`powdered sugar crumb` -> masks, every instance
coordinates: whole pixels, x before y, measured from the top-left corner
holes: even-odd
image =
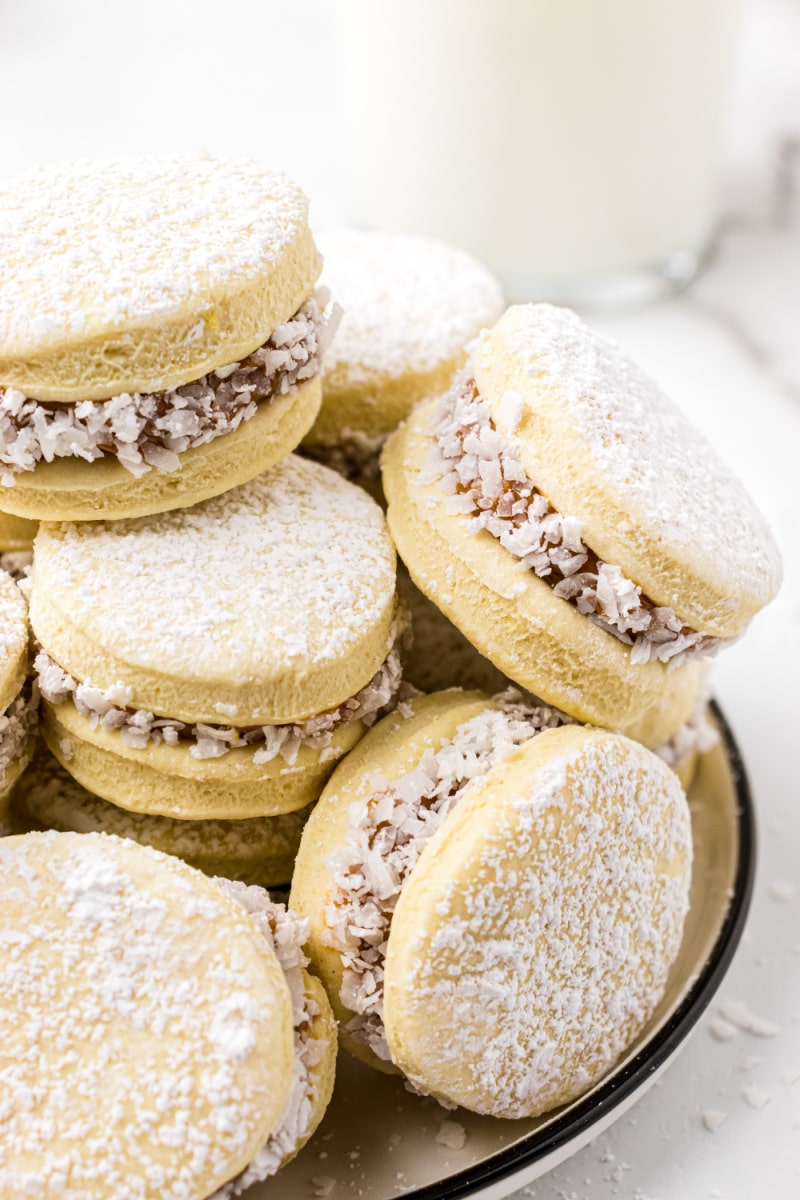
[[[467,1142],[467,1131],[460,1123],[448,1120],[443,1120],[440,1124],[435,1137],[437,1143],[451,1150],[461,1150]]]
[[[755,1036],[768,1038],[777,1036],[781,1032],[779,1026],[751,1012],[745,1003],[741,1001],[729,999],[722,1002],[720,1006],[720,1012],[723,1018],[738,1028]]]
[[[709,1109],[702,1112],[702,1123],[705,1129],[713,1133],[717,1131],[727,1118],[727,1113],[722,1110],[714,1109]]]
[[[771,1096],[753,1083],[743,1088],[741,1094],[748,1106],[759,1111],[763,1110],[771,1100]]]

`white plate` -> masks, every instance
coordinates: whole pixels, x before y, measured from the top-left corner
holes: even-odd
[[[450,1200],[479,1195],[487,1200],[506,1196],[553,1168],[607,1128],[652,1084],[686,1040],[720,984],[739,940],[750,900],[755,854],[753,805],[737,746],[718,709],[714,711],[723,737],[719,745],[703,758],[689,793],[695,852],[691,902],[680,955],[674,966],[663,1002],[629,1054],[590,1092],[577,1101],[538,1120],[501,1121],[458,1110],[449,1114],[433,1101],[409,1095],[398,1078],[382,1076],[342,1053],[334,1097],[320,1129],[294,1162],[273,1179],[248,1191],[246,1200],[305,1200],[318,1195],[337,1200],[386,1200],[401,1196],[424,1200]],[[456,1122],[467,1135],[462,1149],[451,1149],[436,1139],[449,1131],[442,1121]]]

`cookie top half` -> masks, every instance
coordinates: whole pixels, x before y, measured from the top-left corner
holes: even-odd
[[[126,705],[186,721],[226,722],[235,726],[290,723],[334,708],[364,687],[385,659],[391,644],[395,605],[395,554],[382,513],[367,494],[321,465],[292,456],[247,484],[191,508],[135,520],[73,525],[43,524],[35,543],[31,622],[42,647],[64,669],[81,682],[107,690],[119,683],[128,689]]]
[[[579,520],[582,539],[598,558],[621,568],[656,604],[672,608],[686,625],[716,637],[731,638],[741,633],[753,615],[775,596],[781,579],[780,556],[770,530],[742,483],[673,401],[619,347],[595,334],[571,311],[543,304],[510,307],[494,328],[481,336],[474,354],[474,377],[481,396],[488,402],[497,432],[512,439],[528,477],[561,515]]]
[[[468,341],[498,317],[504,305],[500,285],[488,269],[471,255],[438,240],[412,235],[344,230],[319,237],[324,259],[322,280],[343,310],[342,320],[326,356],[323,380],[323,408],[307,441],[329,443],[348,430],[374,436],[387,435],[420,399],[445,387],[464,358]]]
[[[82,161],[36,169],[0,187],[0,384],[38,400],[67,402],[100,399],[127,392],[162,392],[246,356],[267,340],[277,324],[288,319],[312,290],[322,265],[308,226],[306,197],[288,177],[247,160],[130,157],[102,162]]]
[[[126,841],[98,834],[34,833],[0,840],[0,973],[3,1001],[0,1017],[0,1105],[4,1114],[0,1193],[8,1200],[35,1195],[79,1195],[96,1200],[117,1198],[121,1182],[135,1178],[142,1200],[173,1196],[208,1196],[247,1165],[279,1122],[290,1091],[294,1055],[291,1000],[282,967],[249,914],[210,880],[176,860]]]

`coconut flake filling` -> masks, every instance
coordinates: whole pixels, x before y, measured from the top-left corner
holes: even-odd
[[[0,717],[0,788],[5,786],[7,770],[21,754],[28,740],[36,730],[39,699],[39,690],[35,680],[28,679],[10,705]]]
[[[336,305],[323,312],[329,298],[321,288],[291,318],[277,326],[268,340],[244,360],[219,367],[193,382],[157,394],[123,393],[106,400],[64,404],[31,399],[15,388],[0,388],[0,483],[13,487],[15,473],[34,471],[39,462],[72,457],[91,462],[111,454],[136,478],[154,468],[166,473],[181,469],[179,454],[231,432],[254,416],[260,404],[310,380],[320,369],[322,358],[341,316]]]
[[[125,746],[144,750],[148,745],[189,743],[189,753],[196,759],[216,758],[240,747],[255,747],[254,764],[266,764],[280,755],[288,765],[294,765],[302,745],[325,753],[338,727],[358,720],[370,727],[395,699],[402,679],[401,655],[396,642],[403,631],[398,621],[392,634],[392,644],[386,659],[372,678],[360,691],[337,707],[298,723],[240,728],[222,725],[200,723],[192,724],[130,708],[133,690],[120,682],[105,690],[88,683],[81,683],[57,664],[43,649],[34,659],[41,695],[54,706],[71,701],[80,715],[88,719],[93,727],[109,731],[118,730]]]
[[[665,743],[653,751],[669,766],[675,771],[693,752],[705,753],[714,747],[719,740],[719,732],[709,718],[708,705],[710,696],[704,690],[697,700],[690,716],[681,728]]]
[[[340,992],[341,1003],[355,1015],[345,1027],[355,1040],[367,1045],[381,1060],[391,1061],[383,1020],[384,963],[393,914],[402,888],[424,849],[445,819],[475,783],[537,733],[571,722],[569,718],[548,706],[537,707],[524,703],[518,691],[510,689],[494,698],[497,707],[488,708],[458,727],[453,738],[436,751],[426,750],[415,769],[392,783],[378,774],[370,781],[373,789],[368,798],[351,804],[344,844],[328,858],[327,866],[334,889],[325,910],[327,944],[339,951],[344,970]]]
[[[486,528],[518,560],[521,569],[529,569],[552,586],[554,593],[631,648],[631,662],[639,664],[655,660],[675,666],[697,656],[710,656],[732,640],[703,634],[686,627],[671,608],[655,605],[619,567],[603,562],[582,542],[580,521],[557,512],[529,479],[519,457],[519,443],[497,430],[489,407],[468,370],[461,373],[440,402],[434,442],[427,459],[424,481],[436,483],[447,495],[447,511],[470,517],[473,532]],[[504,423],[512,435],[521,418],[522,400],[511,391],[503,398]]]
[[[315,1069],[324,1057],[329,1042],[312,1036],[312,1022],[320,1011],[316,1002],[305,992],[302,969],[309,964],[302,948],[308,937],[308,922],[282,905],[273,903],[264,889],[215,876],[214,882],[246,910],[277,957],[284,974],[291,997],[295,1051],[289,1097],[279,1124],[245,1169],[237,1176],[214,1193],[210,1200],[226,1200],[239,1195],[249,1187],[274,1175],[287,1157],[295,1152],[299,1144],[310,1135],[317,1097],[317,1081]]]

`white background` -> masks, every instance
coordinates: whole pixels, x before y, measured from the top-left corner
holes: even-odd
[[[632,315],[595,320],[630,349],[686,407],[748,483],[778,532],[787,565],[783,594],[716,667],[716,691],[744,749],[759,807],[761,843],[755,903],[745,940],[720,997],[740,1000],[781,1029],[767,1040],[741,1032],[724,1043],[711,1035],[712,1012],[662,1082],[606,1136],[528,1191],[541,1200],[697,1200],[703,1198],[792,1200],[800,1195],[800,756],[800,710],[796,681],[800,672],[800,186],[800,0],[753,0],[742,30],[726,138],[721,198],[725,219],[715,262],[689,295]],[[249,155],[284,168],[308,190],[317,228],[345,221],[347,191],[336,112],[336,4],[315,0],[289,4],[238,0],[139,0],[128,5],[99,0],[0,0],[0,175],[8,176],[40,161],[136,152],[206,151]],[[725,1116],[716,1133],[702,1123],[712,1110]]]

